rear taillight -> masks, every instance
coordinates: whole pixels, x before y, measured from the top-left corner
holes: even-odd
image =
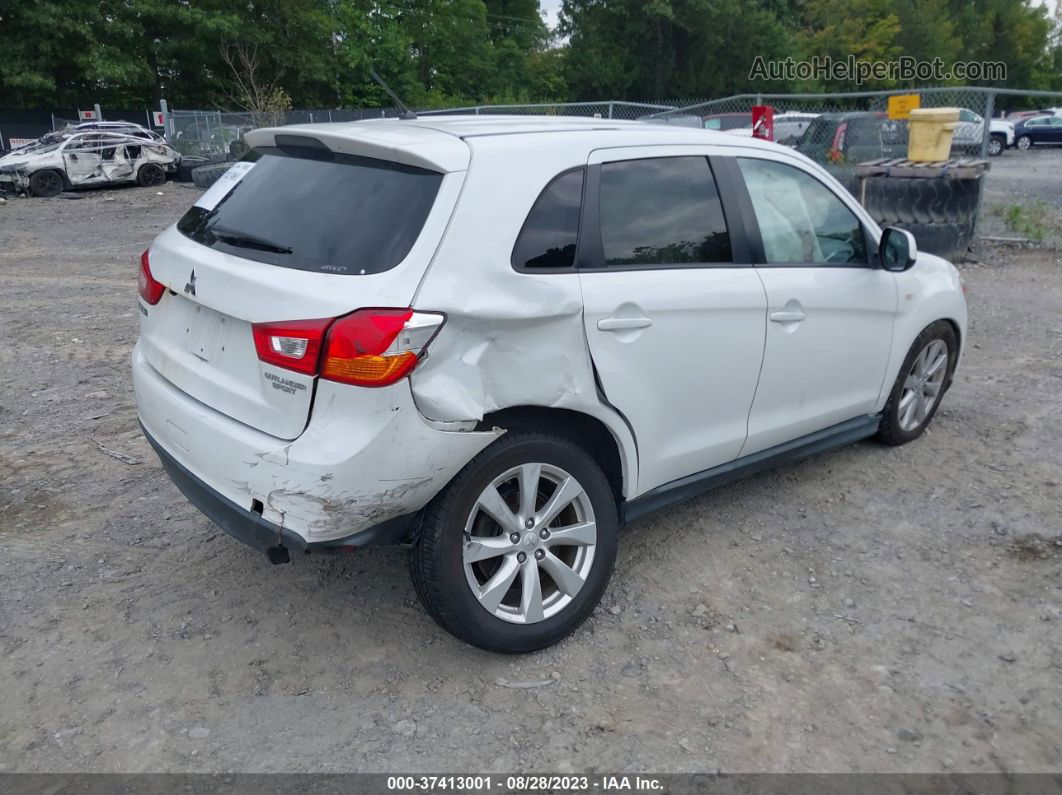
[[[146,249],[140,257],[140,265],[138,281],[138,291],[141,298],[149,305],[157,305],[166,289],[164,285],[154,279],[151,273],[149,263],[149,255]]]
[[[309,375],[316,375],[321,347],[325,332],[334,319],[323,319],[255,324],[251,328],[259,359],[264,362]]]
[[[835,132],[831,148],[839,152],[843,151],[846,136],[847,126],[847,122],[841,122],[838,126]]]
[[[438,313],[416,312],[411,309],[363,309],[337,319],[255,324],[252,328],[259,359],[264,362],[310,375],[320,374],[321,378],[353,385],[375,387],[392,384],[409,374],[423,355],[446,318]]]

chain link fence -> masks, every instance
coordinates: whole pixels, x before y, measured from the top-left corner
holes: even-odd
[[[753,137],[753,107],[766,105],[773,108],[774,141],[794,148],[822,165],[855,193],[857,164],[873,160],[906,158],[909,138],[909,121],[889,117],[888,109],[890,97],[915,94],[921,108],[949,107],[960,109],[960,119],[953,136],[952,158],[981,158],[989,154],[993,126],[1006,146],[1005,125],[986,123],[993,113],[993,91],[977,88],[932,88],[919,90],[813,94],[745,94],[683,107],[657,114],[651,121],[712,129],[737,136]]]
[[[190,110],[171,110],[167,120],[167,136],[171,144],[183,155],[213,160],[238,158],[244,151],[242,139],[246,132],[259,127],[314,123],[348,122],[381,118],[398,118],[402,109],[392,108],[297,110],[260,113]],[[497,105],[413,109],[420,115],[534,115],[590,117],[631,120],[646,119],[655,114],[674,109],[675,105],[618,101],[597,102]]]

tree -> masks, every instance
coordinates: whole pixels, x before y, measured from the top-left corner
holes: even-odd
[[[255,126],[270,126],[282,123],[281,112],[291,109],[291,99],[281,86],[283,70],[280,65],[274,64],[271,71],[267,71],[257,45],[241,42],[223,43],[220,49],[221,56],[231,73],[233,89],[228,97],[235,106],[252,113]]]
[[[809,0],[804,12],[803,29],[798,37],[798,42],[805,60],[817,56],[842,61],[854,54],[856,61],[873,62],[894,62],[903,52],[898,40],[902,25],[891,0]],[[853,74],[848,80],[824,83],[817,81],[806,87],[846,91],[894,88],[898,81],[890,79],[860,83]]]
[[[749,90],[748,76],[754,52],[769,59],[782,58],[793,51],[785,31],[770,3],[759,0],[622,0],[607,3],[600,0],[565,0],[561,10],[560,25],[562,34],[569,36],[566,73],[574,99],[617,98],[647,100],[706,96]]]
[[[56,0],[46,3],[25,2],[21,0],[0,0],[0,106],[17,107],[75,107],[84,95],[87,83],[86,75],[91,65],[94,33],[103,24],[98,3],[91,0]]]

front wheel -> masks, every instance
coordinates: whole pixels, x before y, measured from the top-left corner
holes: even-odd
[[[1028,135],[1023,135],[1018,138],[1016,143],[1018,148],[1023,151],[1027,150],[1031,147],[1032,143],[1031,139]]]
[[[989,141],[987,149],[988,155],[993,157],[1001,155],[1005,147],[1005,139],[999,136],[992,136]]]
[[[884,410],[878,433],[880,440],[892,445],[901,445],[918,438],[927,428],[938,409],[941,397],[950,384],[958,355],[958,342],[954,328],[948,321],[937,321],[922,331],[913,344],[903,364]]]
[[[43,170],[32,174],[29,181],[29,192],[35,196],[49,198],[57,196],[62,192],[64,185],[63,179],[59,172],[52,170]]]
[[[545,434],[524,431],[507,434],[475,457],[425,511],[417,541],[410,554],[410,575],[423,606],[442,627],[464,641],[494,652],[523,653],[549,646],[571,633],[585,620],[601,598],[614,567],[618,538],[617,502],[602,469],[585,451],[565,439]]]

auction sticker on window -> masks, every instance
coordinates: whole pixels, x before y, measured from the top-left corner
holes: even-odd
[[[234,164],[195,202],[194,206],[210,211],[214,209],[235,187],[254,166],[255,162],[242,161]]]

